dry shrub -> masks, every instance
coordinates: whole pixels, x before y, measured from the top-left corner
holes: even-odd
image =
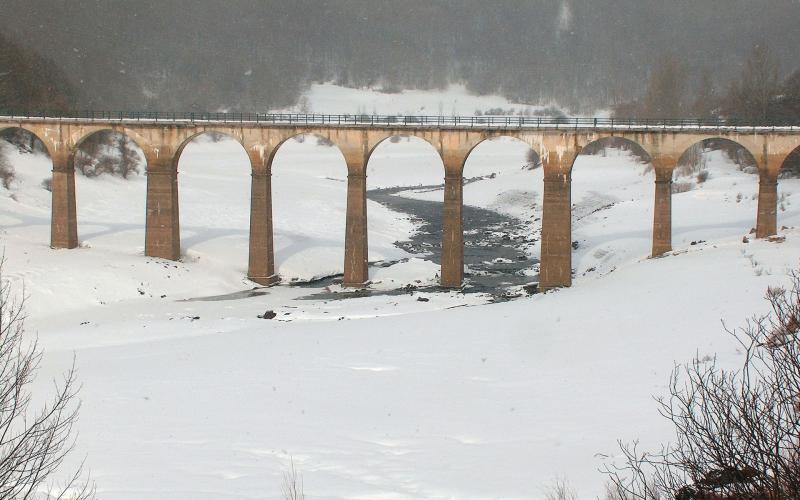
[[[737,499],[768,500],[800,498],[800,272],[792,272],[790,289],[768,288],[766,298],[772,308],[769,314],[752,318],[739,330],[724,329],[737,341],[744,355],[741,367],[736,370],[724,370],[713,360],[695,359],[674,369],[669,384],[669,396],[658,400],[660,414],[672,423],[676,439],[656,452],[641,452],[636,443],[620,445],[624,461],[622,465],[607,465],[605,471],[609,475],[615,491],[624,498],[641,499],[669,498],[679,500],[730,500]]]
[[[676,181],[672,183],[672,193],[675,194],[682,193],[690,191],[694,188],[694,183],[690,181]]]
[[[565,479],[559,478],[554,481],[552,485],[547,488],[544,493],[544,500],[578,500],[578,496],[574,489],[571,487]]]
[[[303,500],[305,499],[302,476],[296,469],[293,459],[290,459],[290,467],[288,471],[284,472],[282,486],[282,494],[284,500]]]

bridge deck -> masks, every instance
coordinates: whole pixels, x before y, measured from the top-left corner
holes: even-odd
[[[189,126],[197,124],[206,125],[232,125],[290,127],[303,126],[367,128],[380,128],[498,130],[504,129],[546,131],[555,130],[641,131],[715,131],[720,130],[736,132],[800,132],[800,124],[749,124],[740,120],[662,119],[579,118],[516,116],[410,116],[388,115],[360,115],[220,113],[123,112],[101,112],[88,111],[62,114],[26,114],[0,113],[0,121],[21,122],[94,123],[109,123]]]

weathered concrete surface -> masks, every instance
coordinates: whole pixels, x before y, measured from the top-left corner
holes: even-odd
[[[445,196],[442,243],[442,286],[460,287],[463,277],[462,170],[471,151],[483,141],[500,135],[524,140],[542,159],[545,171],[543,205],[540,287],[546,289],[571,285],[571,171],[575,158],[588,144],[613,136],[639,144],[650,156],[656,171],[652,252],[655,257],[671,250],[671,177],[678,159],[692,145],[714,137],[735,141],[751,153],[757,161],[761,179],[756,221],[757,237],[767,237],[777,232],[777,175],[787,156],[800,145],[800,131],[777,131],[766,129],[739,130],[575,129],[480,128],[346,125],[282,125],[257,123],[112,121],[31,118],[0,121],[0,132],[7,128],[24,128],[41,139],[53,161],[51,245],[55,248],[75,248],[78,244],[73,153],[88,136],[107,129],[130,136],[145,152],[148,176],[145,251],[148,256],[177,260],[180,256],[180,225],[178,207],[178,160],[184,147],[196,136],[211,131],[225,134],[240,142],[249,155],[253,172],[248,278],[263,285],[275,284],[270,172],[275,153],[284,142],[297,135],[313,134],[327,139],[340,149],[348,166],[348,189],[345,254],[345,286],[362,286],[368,282],[368,247],[366,194],[366,166],[374,149],[383,141],[397,135],[418,137],[430,143],[439,153],[444,167]]]
[[[344,286],[349,287],[362,287],[369,281],[368,274],[367,200],[366,189],[366,175],[361,172],[348,174],[346,220],[345,241]]]
[[[445,178],[442,230],[441,286],[451,288],[457,288],[461,286],[463,281],[464,255],[463,232],[463,182],[462,177],[448,174]]]
[[[51,239],[51,247],[72,249],[78,246],[77,219],[74,168],[70,168],[69,160],[63,152],[52,156],[53,165],[51,189],[52,194]]]
[[[261,285],[268,286],[279,282],[279,277],[275,274],[274,261],[271,185],[271,172],[253,170],[251,180],[251,205],[249,251],[248,279]]]

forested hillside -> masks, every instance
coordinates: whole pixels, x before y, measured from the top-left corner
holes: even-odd
[[[465,83],[473,93],[500,93],[518,102],[540,103],[556,102],[578,114],[612,106],[645,96],[648,80],[663,60],[674,59],[680,63],[687,101],[715,92],[727,92],[731,78],[737,79],[754,44],[772,47],[782,79],[800,66],[800,32],[793,23],[800,5],[797,0],[775,0],[766,8],[756,0],[540,0],[501,0],[489,3],[479,0],[405,0],[401,2],[377,2],[365,0],[239,0],[234,4],[218,0],[140,0],[133,2],[30,0],[4,0],[0,29],[19,45],[35,50],[55,63],[75,87],[79,107],[100,109],[235,110],[262,110],[294,104],[305,87],[312,82],[333,81],[349,86],[374,86],[391,91],[403,88],[439,88],[451,83]]]

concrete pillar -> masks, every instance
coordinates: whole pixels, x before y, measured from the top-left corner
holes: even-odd
[[[51,191],[52,195],[51,238],[51,248],[76,248],[78,244],[74,165],[68,155],[55,154],[52,159],[53,163]]]
[[[544,184],[539,287],[543,291],[560,287],[567,287],[571,285],[571,254],[572,250],[571,231],[571,182],[570,173],[545,174]]]
[[[658,174],[655,181],[654,214],[653,236],[652,247],[652,257],[656,257],[664,254],[672,250],[671,241],[672,224],[671,223],[671,210],[672,180],[671,176],[662,176]]]
[[[271,189],[271,171],[252,171],[251,189],[251,207],[250,222],[248,279],[259,284],[266,286],[278,283],[279,277],[275,274],[274,259],[272,210]]]
[[[443,231],[442,238],[441,271],[441,286],[447,288],[461,288],[463,280],[464,256],[463,221],[463,181],[461,173],[449,173],[445,174],[443,216],[442,227]]]
[[[348,162],[348,178],[347,201],[345,245],[344,279],[343,287],[364,287],[368,281],[368,253],[367,218],[366,175],[364,165],[351,166]]]
[[[147,181],[145,255],[172,260],[178,260],[180,256],[180,239],[177,170],[170,158],[166,161],[155,161],[148,158]]]
[[[756,234],[756,238],[765,238],[769,236],[777,234],[777,177],[773,175],[762,173],[760,177],[759,188],[757,217]]]

